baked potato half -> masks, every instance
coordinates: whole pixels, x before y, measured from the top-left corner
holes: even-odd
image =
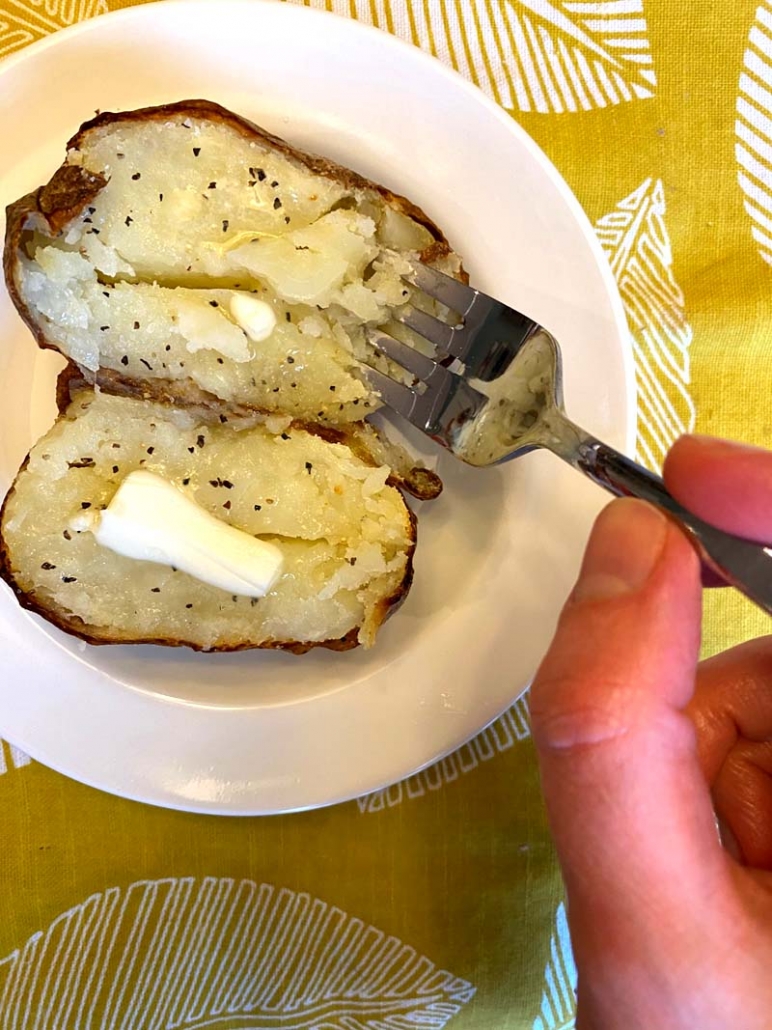
[[[414,257],[465,279],[461,262],[433,221],[410,201],[330,161],[307,154],[211,101],[194,100],[124,113],[103,113],[84,125],[68,144],[66,160],[48,184],[9,206],[4,254],[5,278],[14,303],[41,346],[58,349],[104,390],[132,392],[178,405],[206,404],[216,411],[282,412],[296,419],[330,425],[359,421],[380,404],[361,375],[361,359],[375,356],[365,339],[366,326],[387,324],[394,309],[408,302],[432,308],[427,298],[413,295],[401,276]]]
[[[96,391],[66,377],[60,384],[60,400],[68,405],[51,430],[32,448],[0,512],[0,574],[24,605],[66,631],[94,644],[151,643],[188,646],[205,652],[275,647],[301,653],[317,645],[340,650],[373,643],[378,627],[406,594],[411,578],[417,524],[400,491],[389,483],[394,473],[377,452],[377,437],[370,428],[338,429],[334,437],[293,424],[276,434],[257,419],[205,418],[205,413]],[[104,510],[128,474],[143,468],[178,486],[202,508],[223,522],[278,546],[285,562],[280,577],[264,598],[233,595],[172,567],[125,557],[99,544],[93,534],[80,528],[82,512]]]

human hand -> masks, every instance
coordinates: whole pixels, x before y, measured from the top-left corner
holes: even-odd
[[[571,933],[579,976],[577,1030],[767,1030],[772,1024],[772,709],[772,638],[761,638],[698,665],[701,611],[700,568],[695,551],[674,524],[641,501],[615,501],[600,515],[588,545],[582,571],[531,692],[531,713],[547,808],[567,888]],[[665,466],[665,479],[672,494],[697,514],[723,529],[764,542],[772,541],[772,453],[689,436],[676,443]],[[712,800],[738,857],[731,857],[718,841]]]

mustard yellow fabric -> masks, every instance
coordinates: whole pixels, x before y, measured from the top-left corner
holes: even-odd
[[[269,819],[226,820],[157,810],[98,793],[38,765],[7,744],[0,745],[0,1030],[166,1030],[327,1027],[378,1030],[449,1025],[456,1030],[566,1030],[574,1025],[573,970],[558,872],[543,813],[525,706],[521,701],[462,751],[403,784],[327,811]],[[424,47],[474,81],[506,109],[546,150],[585,206],[611,262],[627,309],[640,383],[639,455],[656,466],[673,438],[689,428],[772,446],[772,311],[769,297],[772,256],[772,6],[765,0],[690,0],[314,0],[313,5],[366,21]],[[121,0],[0,0],[0,57],[73,23],[127,5]],[[706,600],[705,653],[766,631],[765,619],[738,597],[725,591]]]

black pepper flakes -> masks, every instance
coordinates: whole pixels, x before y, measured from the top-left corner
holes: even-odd
[[[189,485],[190,481],[190,477],[186,477],[182,480],[182,484],[185,486]]]
[[[153,446],[149,446],[146,450],[146,451],[148,455],[152,455],[153,454],[155,449]]]
[[[141,172],[137,172],[132,175],[132,180],[137,181],[141,178]]]
[[[76,577],[72,576],[62,576],[62,582],[69,584],[77,581]]]
[[[291,219],[289,215],[286,215],[284,218],[285,224],[290,224]]]
[[[220,482],[216,479],[213,479],[209,481],[209,483],[212,487],[216,488],[220,486]]]
[[[282,202],[280,198],[276,197],[273,202],[273,206],[274,210],[279,210],[282,206]]]
[[[129,215],[127,215],[125,220],[125,224],[127,227],[131,225],[133,223],[134,219]]]
[[[197,440],[196,441],[199,448],[203,448],[205,444],[205,435],[201,434],[197,436]]]
[[[223,232],[227,232],[229,225],[229,220],[225,219],[222,222],[222,230]]]
[[[110,295],[111,294],[107,291],[103,291],[103,296],[108,299],[109,299]]]
[[[118,465],[114,465],[112,468],[112,472],[116,475],[119,471],[119,467]]]
[[[210,306],[214,307],[215,308],[219,307],[219,305],[218,301],[214,300],[210,300],[209,302]]]
[[[56,565],[53,564],[47,561],[45,561],[41,564],[40,568],[47,571],[56,569]]]
[[[255,504],[254,506],[254,510],[257,511],[258,511],[262,510],[262,506],[258,504]]]
[[[150,363],[145,359],[141,357],[140,362],[146,366],[148,370],[152,371],[152,367]]]
[[[195,450],[195,448],[191,446],[192,447],[188,447],[187,449],[189,453],[193,454]]]
[[[281,436],[282,440],[286,440],[285,441],[290,439],[290,437],[286,432],[282,432]]]
[[[163,193],[159,193],[159,202],[163,202],[164,196],[164,194]]]
[[[215,189],[217,184],[216,185],[216,181],[211,181],[208,186],[208,189]]]
[[[287,356],[287,364],[291,364],[290,365],[295,363],[295,361],[294,357],[290,355],[291,356]]]
[[[225,509],[230,510],[232,505],[230,500],[225,501],[222,506]]]
[[[92,502],[85,501],[81,501],[81,508],[85,510],[86,509],[90,508],[92,506]]]
[[[286,313],[285,311],[285,318],[287,322],[291,322],[292,318],[291,314],[288,310]]]
[[[193,604],[191,603],[189,603],[184,606],[189,610],[193,608]]]
[[[192,150],[194,156],[197,157],[200,155],[201,149],[200,147],[193,147]]]
[[[223,363],[224,365],[224,359],[219,357],[217,359],[217,363],[222,365]]]
[[[254,607],[258,604],[259,598],[251,598],[250,603],[252,607]]]
[[[165,347],[165,351],[168,352],[172,351],[171,350],[171,345],[169,344],[168,343]]]
[[[313,466],[311,462],[306,461],[305,463],[305,467],[308,473],[310,474],[312,470]]]
[[[138,330],[140,328],[140,324],[139,321],[134,321],[133,326],[134,330]]]
[[[127,367],[129,363],[129,359],[127,355],[123,355],[121,359],[121,364]]]
[[[331,385],[330,384],[329,389],[331,392],[335,392],[336,391],[336,387],[335,385]]]
[[[67,541],[71,541],[72,540],[72,536],[69,530],[65,529],[63,532],[63,536]]]
[[[106,331],[110,329],[110,326],[108,325],[102,325],[104,326],[100,326],[100,331]]]
[[[231,481],[227,480],[221,480],[221,484],[224,488],[228,489],[232,489],[234,484]]]
[[[92,224],[92,219],[89,217],[84,217],[83,219],[83,223],[86,224]]]
[[[228,418],[224,414],[220,414],[219,416],[219,420],[222,424],[226,424],[228,422]]]
[[[155,588],[151,588],[151,592],[155,593],[159,593],[161,592],[161,588],[159,587],[153,587]]]

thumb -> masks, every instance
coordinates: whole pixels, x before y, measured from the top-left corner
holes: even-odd
[[[532,720],[547,807],[568,893],[573,938],[579,964],[613,954],[614,963],[662,963],[662,939],[694,925],[694,914],[710,896],[712,906],[728,882],[728,868],[718,843],[708,791],[700,770],[692,725],[682,711],[693,691],[699,644],[700,610],[699,564],[694,551],[674,524],[652,507],[635,500],[616,500],[601,514],[592,533],[578,583],[562,614],[555,639],[530,692]]]

